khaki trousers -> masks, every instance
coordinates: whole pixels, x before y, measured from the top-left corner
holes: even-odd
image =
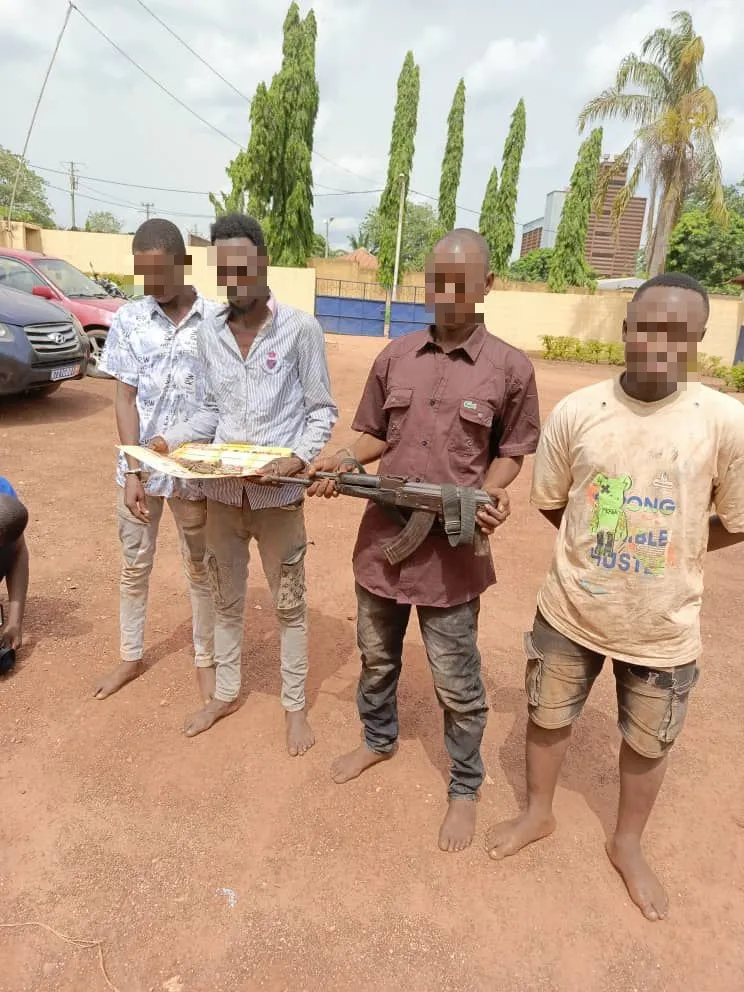
[[[214,605],[206,558],[206,502],[148,496],[147,501],[150,518],[148,525],[138,521],[125,506],[123,489],[118,489],[119,534],[123,558],[120,582],[120,616],[121,658],[125,661],[140,661],[144,652],[144,635],[150,574],[154,563],[158,533],[166,501],[176,524],[184,570],[189,585],[192,609],[192,626],[196,667],[210,667],[214,665]]]
[[[298,711],[305,707],[305,681],[308,668],[306,590],[304,563],[307,542],[302,505],[252,510],[245,500],[240,507],[209,500],[207,511],[207,542],[209,550],[209,569],[213,586],[216,614],[215,635],[216,699],[227,702],[238,698],[241,682],[241,656],[244,626],[244,611],[251,539],[255,539],[272,596],[280,632],[280,661],[282,677],[281,703],[287,711]]]

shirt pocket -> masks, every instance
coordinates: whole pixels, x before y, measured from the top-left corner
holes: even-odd
[[[403,430],[408,419],[414,392],[413,388],[399,387],[391,390],[383,405],[383,409],[387,418],[387,431],[386,440],[391,446],[396,445],[400,441]]]
[[[461,400],[454,418],[448,442],[448,449],[456,461],[469,465],[476,459],[489,451],[492,427],[495,414],[492,405],[486,400],[477,398]]]

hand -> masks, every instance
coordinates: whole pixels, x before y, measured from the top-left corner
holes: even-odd
[[[0,627],[0,647],[5,648],[10,648],[17,651],[22,647],[22,627],[20,623],[13,623],[9,622]]]
[[[135,475],[127,475],[125,478],[124,501],[126,507],[133,516],[139,521],[144,524],[149,524],[150,518],[145,490],[141,479]]]
[[[304,465],[301,459],[295,456],[277,458],[270,462],[258,471],[258,476],[255,480],[258,484],[273,485],[278,485],[274,478],[279,476],[290,477],[296,475],[301,471]]]
[[[344,451],[318,458],[308,466],[307,476],[312,479],[318,472],[337,473],[341,471],[344,465],[348,463],[350,468],[355,461]],[[321,479],[313,483],[307,490],[307,495],[330,498],[339,496],[334,480]]]
[[[162,436],[156,436],[149,442],[148,447],[150,449],[161,455],[167,455],[169,452],[168,444]]]
[[[500,525],[504,523],[510,514],[510,502],[508,494],[504,488],[494,488],[486,490],[496,505],[489,505],[481,507],[476,515],[476,520],[480,528],[485,534],[490,536]]]

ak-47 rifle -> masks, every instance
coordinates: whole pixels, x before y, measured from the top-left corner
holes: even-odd
[[[389,563],[395,565],[412,555],[428,536],[436,522],[442,528],[452,547],[473,543],[476,555],[483,556],[489,554],[487,538],[477,525],[476,514],[480,506],[495,505],[494,500],[482,490],[454,485],[438,485],[411,481],[404,477],[371,475],[363,471],[333,473],[318,472],[313,476],[277,477],[274,481],[279,484],[298,485],[308,488],[317,480],[332,480],[339,494],[367,499],[381,506],[402,528],[397,537],[382,546]]]

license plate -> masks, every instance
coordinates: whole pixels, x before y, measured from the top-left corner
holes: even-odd
[[[80,369],[80,365],[72,365],[51,370],[50,381],[58,381],[73,378],[79,374]]]

